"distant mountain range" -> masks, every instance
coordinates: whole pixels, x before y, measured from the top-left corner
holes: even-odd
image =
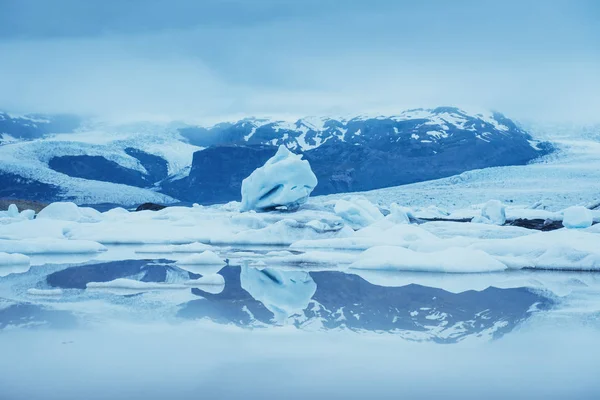
[[[313,194],[324,194],[375,189],[440,178],[486,167],[525,164],[554,150],[549,143],[536,141],[512,121],[499,113],[469,114],[457,108],[442,107],[434,109],[418,109],[405,111],[395,116],[360,116],[352,118],[302,118],[294,122],[252,118],[205,127],[176,124],[161,125],[141,124],[117,127],[90,123],[74,116],[35,116],[15,117],[0,112],[0,196],[45,201],[67,199],[86,204],[106,203],[131,205],[147,201],[168,203],[182,201],[206,204],[239,200],[241,181],[274,154],[277,146],[284,145],[294,152],[303,153],[320,181]]]

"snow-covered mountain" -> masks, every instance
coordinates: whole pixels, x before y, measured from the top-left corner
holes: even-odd
[[[163,183],[162,190],[172,196],[187,201],[222,202],[239,198],[240,181],[274,154],[272,146],[283,145],[294,151],[304,153],[319,181],[313,194],[324,194],[370,190],[447,177],[474,169],[510,165],[522,165],[553,150],[549,143],[533,141],[531,136],[499,113],[469,114],[457,108],[442,107],[428,110],[409,110],[395,116],[359,117],[350,119],[310,118],[290,122],[259,119],[246,119],[234,123],[218,124],[211,128],[185,128],[179,131],[193,144],[211,147],[195,155],[189,175],[180,179],[169,179]]]
[[[16,117],[0,113],[0,196],[45,201],[68,199],[81,204],[108,203],[130,205],[147,201],[165,203],[183,201],[209,203],[239,200],[241,181],[274,154],[277,146],[284,145],[294,152],[303,152],[319,180],[315,195],[375,189],[450,176],[476,168],[524,164],[552,150],[550,144],[536,142],[513,122],[498,113],[469,114],[457,108],[441,107],[428,110],[409,110],[394,116],[363,116],[352,118],[302,118],[293,122],[274,119],[251,118],[204,127],[181,124],[140,124],[113,126],[65,116],[32,116]]]

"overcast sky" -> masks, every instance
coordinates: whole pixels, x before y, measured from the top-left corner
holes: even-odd
[[[153,119],[200,121],[251,115],[317,115],[371,113],[391,114],[405,108],[447,105],[498,110],[517,119],[587,122],[600,122],[600,2],[593,0],[496,0],[417,1],[381,0],[0,0],[0,108],[18,112],[73,112],[120,120]]]

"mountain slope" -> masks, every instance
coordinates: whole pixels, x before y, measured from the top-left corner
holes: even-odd
[[[80,203],[114,203],[130,205],[148,201],[165,203],[179,200],[206,204],[240,199],[241,181],[274,154],[278,145],[284,145],[296,153],[303,153],[320,181],[313,194],[325,194],[376,189],[451,176],[473,169],[510,165],[521,165],[552,151],[550,144],[534,142],[531,136],[500,114],[470,114],[455,108],[441,107],[429,110],[409,110],[394,116],[362,116],[349,119],[339,118],[303,118],[294,122],[251,118],[231,123],[223,123],[207,128],[181,124],[112,126],[88,121],[80,124],[74,133],[55,133],[56,129],[74,127],[53,123],[51,119],[10,118],[10,134],[3,133],[4,140],[0,146],[0,196],[49,201],[67,199]]]
[[[241,179],[254,169],[262,165],[275,151],[273,146],[284,145],[296,152],[302,152],[320,181],[313,194],[328,194],[342,192],[369,190],[452,176],[469,170],[497,166],[522,165],[553,150],[549,143],[538,143],[511,121],[498,113],[487,115],[470,115],[456,108],[443,107],[432,110],[412,110],[393,117],[359,117],[348,120],[320,119],[300,119],[294,123],[249,119],[232,124],[221,124],[192,134],[189,128],[181,130],[182,134],[198,144],[211,145],[212,149],[195,155],[189,175],[180,179],[173,179],[163,182],[162,191],[183,200],[209,203],[239,200]]]

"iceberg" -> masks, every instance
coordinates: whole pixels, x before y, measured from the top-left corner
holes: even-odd
[[[83,240],[70,240],[50,238],[42,238],[35,239],[24,239],[16,240],[0,239],[0,252],[13,253],[20,253],[29,255],[36,254],[82,254],[97,253],[107,251],[107,248],[101,244],[93,241]]]
[[[479,223],[491,224],[496,225],[504,225],[506,222],[506,210],[504,204],[497,200],[489,200],[483,207],[481,211],[481,215],[474,218],[472,222]]]
[[[395,270],[404,271],[414,271],[460,273],[474,273],[502,271],[508,268],[504,264],[483,251],[463,248],[448,248],[441,251],[426,253],[417,252],[403,247],[389,246],[375,246],[363,252],[354,263],[350,264],[351,269]]]
[[[563,226],[570,229],[582,229],[589,228],[593,223],[593,215],[591,211],[585,207],[581,206],[574,206],[568,208],[564,210],[563,215]]]
[[[31,260],[26,255],[20,254],[11,254],[4,252],[0,252],[0,266],[7,266],[24,265],[29,266]]]
[[[215,253],[209,250],[207,250],[199,254],[195,254],[188,256],[177,262],[177,264],[186,265],[226,265],[226,263]]]
[[[307,160],[302,160],[302,155],[293,154],[284,146],[280,146],[276,154],[266,162],[264,166],[257,169],[242,182],[242,201],[241,212],[250,210],[263,211],[284,207],[290,210],[294,210],[307,201],[310,194],[317,184],[317,179]]]
[[[348,225],[354,229],[359,229],[367,226],[383,218],[384,217],[380,210],[375,205],[365,198],[361,196],[353,196],[347,199],[341,199],[337,201],[334,206],[334,212],[348,223]],[[393,209],[397,212],[399,210]]]
[[[50,204],[40,211],[37,216],[38,219],[48,219],[77,222],[99,222],[102,218],[102,214],[94,209],[86,207],[78,207],[75,203],[69,202],[56,202]]]
[[[27,272],[30,268],[30,258],[25,255],[21,254],[9,254],[4,252],[0,252],[0,277],[8,276],[8,275],[16,273],[22,273]]]

